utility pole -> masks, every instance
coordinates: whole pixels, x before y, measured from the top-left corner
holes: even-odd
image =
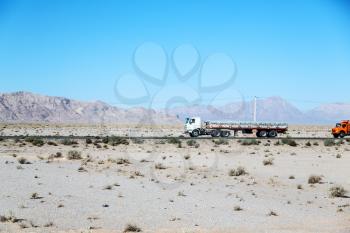
[[[253,121],[256,122],[257,120],[257,98],[258,97],[254,96],[253,109]]]

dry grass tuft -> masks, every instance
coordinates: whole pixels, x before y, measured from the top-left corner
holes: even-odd
[[[245,168],[240,166],[241,167],[237,167],[237,169],[231,169],[229,172],[229,176],[240,176],[248,174],[248,173]]]
[[[313,184],[320,183],[322,179],[322,177],[317,175],[311,175],[308,179],[308,183],[311,184]]]
[[[127,225],[124,230],[123,232],[125,233],[126,232],[140,232],[142,231],[141,228],[140,228],[134,224],[127,224]]]
[[[329,191],[330,191],[330,197],[334,198],[337,197],[345,197],[346,193],[347,195],[347,190],[345,190],[342,186],[338,185],[336,186],[331,187]]]

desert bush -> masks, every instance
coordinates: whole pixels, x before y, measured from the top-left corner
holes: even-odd
[[[229,176],[240,176],[248,174],[245,168],[240,166],[240,167],[235,168],[237,169],[231,169],[229,172]]]
[[[112,146],[125,145],[129,145],[129,141],[128,139],[115,136],[112,136],[108,138],[108,144]]]
[[[124,233],[129,232],[141,232],[141,228],[140,228],[137,226],[133,224],[127,224],[127,225],[124,230]]]
[[[282,144],[284,144],[294,147],[298,146],[298,144],[293,140],[289,138],[284,138],[281,140]]]
[[[234,209],[234,211],[242,211],[243,209],[239,206],[235,206]]]
[[[35,146],[39,146],[39,147],[44,145],[44,141],[41,139],[37,137],[26,137],[25,140],[25,142],[31,143]]]
[[[319,143],[318,142],[314,142],[313,145],[315,146],[319,146]]]
[[[133,138],[132,141],[134,144],[143,144],[144,142],[144,140],[140,138]]]
[[[4,139],[3,137],[0,137],[0,142],[5,140]]]
[[[79,143],[71,139],[67,138],[66,138],[64,139],[63,139],[61,143],[64,145],[75,145]]]
[[[179,144],[182,142],[177,138],[171,137],[173,138],[168,138],[167,141],[167,143],[172,144]]]
[[[313,145],[310,143],[310,141],[309,141],[307,142],[306,142],[305,146],[310,147]]]
[[[331,187],[329,191],[330,191],[330,197],[344,197],[347,192],[342,186],[339,185]]]
[[[263,165],[265,166],[269,165],[273,165],[273,158],[269,158],[264,160],[263,161]]]
[[[87,137],[85,141],[87,145],[88,144],[92,144],[93,143],[92,139],[88,138]]]
[[[195,146],[199,144],[195,141],[197,140],[190,139],[192,140],[187,140],[187,142],[186,142],[188,146]]]
[[[8,216],[4,215],[0,215],[0,222],[4,223],[5,222],[17,223],[18,222],[23,221],[23,219],[16,218],[12,212],[10,212],[10,214]]]
[[[219,138],[221,139],[216,140],[212,140],[215,145],[228,145],[229,143],[227,139]]]
[[[116,161],[117,164],[121,165],[122,164],[127,164],[125,165],[130,164],[130,161],[128,159],[124,158],[118,158]],[[109,161],[111,161],[110,159]]]
[[[58,146],[57,143],[56,143],[52,141],[48,141],[47,144],[51,146]]]
[[[241,141],[241,145],[247,146],[252,145],[259,145],[259,141],[255,139],[245,139]]]
[[[20,157],[20,159],[19,157],[17,161],[21,164],[31,164],[26,158],[22,157]]]
[[[167,168],[163,165],[164,164],[158,163],[156,164],[155,165],[155,169],[163,170]]]
[[[67,159],[72,160],[78,160],[82,159],[81,152],[74,150],[70,150],[72,151],[69,151],[67,155]]]
[[[324,142],[324,146],[328,147],[333,146],[335,145],[335,141],[332,139],[326,139]]]
[[[308,179],[308,183],[311,184],[313,184],[320,183],[322,179],[322,177],[317,175],[311,175]]]
[[[278,214],[276,212],[272,211],[271,211],[266,215],[271,216],[278,216]]]

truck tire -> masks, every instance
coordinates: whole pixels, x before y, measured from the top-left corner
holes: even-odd
[[[337,134],[333,134],[334,138],[338,138],[340,136]]]
[[[230,136],[230,132],[228,131],[221,131],[220,136],[223,137],[229,137]]]
[[[273,130],[269,132],[268,133],[268,137],[275,138],[273,137],[277,137],[278,134],[277,131]]]
[[[267,131],[263,130],[259,132],[260,137],[267,137],[268,134]]]
[[[346,136],[345,132],[342,131],[339,135],[340,138],[344,138]]]
[[[199,130],[195,129],[197,130],[193,130],[191,134],[192,137],[198,137],[200,133],[199,134]]]
[[[214,137],[219,137],[220,135],[220,131],[218,130],[212,130],[211,132],[211,136]]]

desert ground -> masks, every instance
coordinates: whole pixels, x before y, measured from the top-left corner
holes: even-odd
[[[348,197],[350,189],[350,140],[310,140],[224,139],[193,140],[188,138],[154,140],[126,139],[114,137],[86,140],[42,140],[25,136],[23,139],[0,139],[0,173],[2,180],[0,190],[0,232],[181,232],[308,232],[320,232],[345,233],[350,232],[350,201]],[[28,125],[1,125],[1,135],[96,135],[101,134],[125,136],[127,126],[120,127],[78,126]],[[329,136],[329,126],[292,126],[288,135],[312,136],[319,137]],[[181,127],[164,127],[154,128],[148,127],[130,131],[128,135],[154,135],[158,134],[174,136],[182,134]]]
[[[158,137],[165,136],[173,136],[175,137],[184,135],[184,128],[183,124],[167,125],[144,125],[143,123],[137,124],[102,124],[93,125],[79,124],[81,125],[63,124],[0,124],[0,136],[6,135],[7,136],[21,136],[29,135],[33,136],[37,135],[58,136],[98,136],[103,137],[108,135],[138,137],[150,137],[154,136]],[[328,125],[316,125],[312,126],[308,125],[290,125],[287,133],[282,136],[299,137],[331,137],[331,131],[332,126]],[[245,136],[250,137],[253,135],[243,135],[239,132],[238,136]]]

